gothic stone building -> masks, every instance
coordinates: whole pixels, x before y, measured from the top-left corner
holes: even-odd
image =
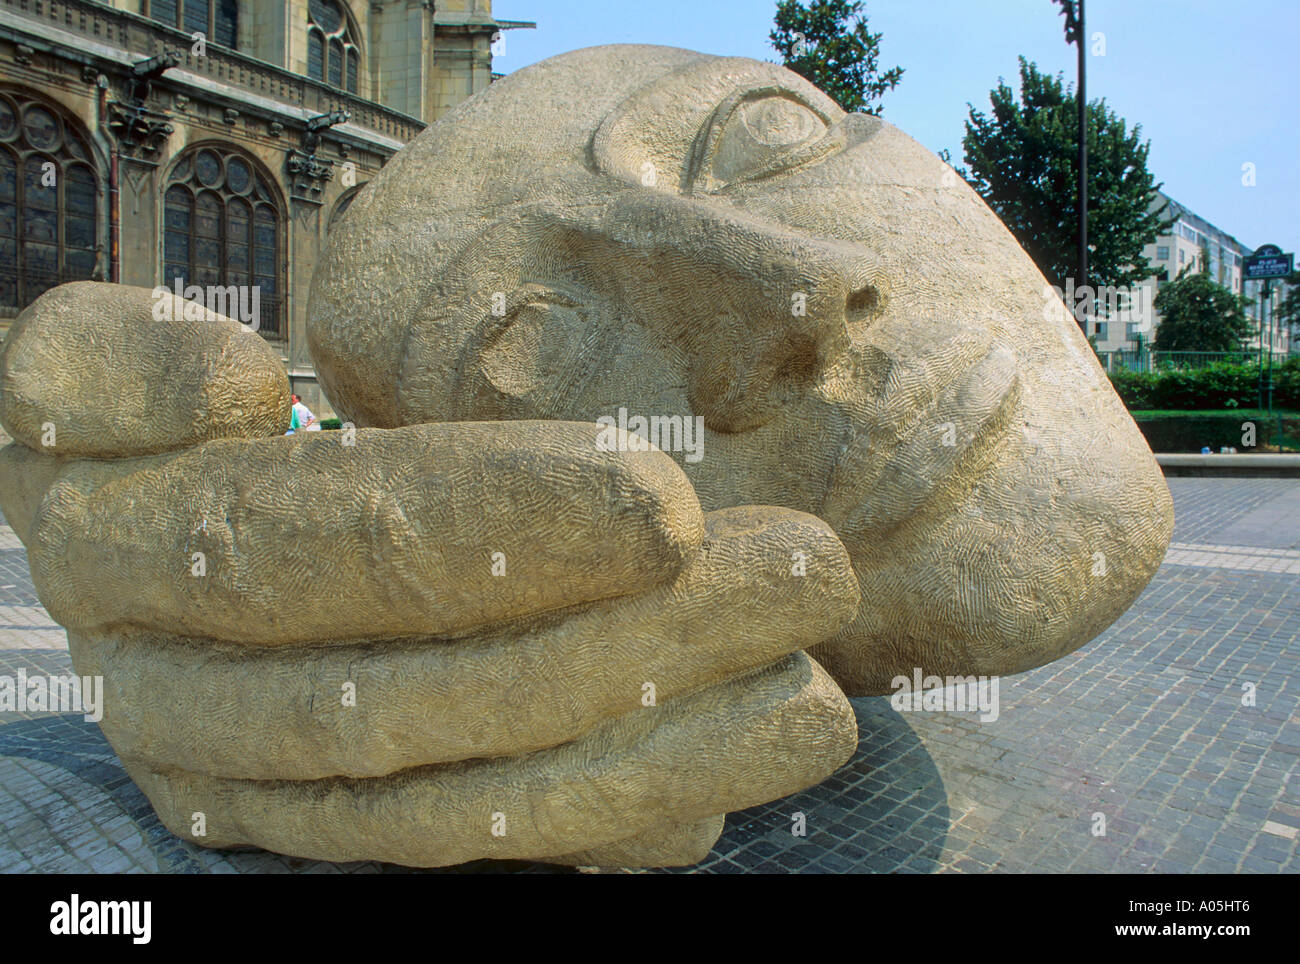
[[[142,286],[239,286],[259,294],[258,330],[278,349],[296,389],[312,408],[327,415],[306,350],[304,322],[309,281],[331,227],[356,193],[399,148],[441,113],[491,82],[492,43],[499,30],[533,24],[496,21],[486,0],[0,0],[0,338],[21,310],[50,286],[89,278]]]

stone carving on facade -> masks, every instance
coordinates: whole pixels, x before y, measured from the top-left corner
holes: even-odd
[[[109,105],[109,128],[126,153],[137,153],[145,157],[156,154],[165,141],[175,131],[168,115],[139,105],[112,101]]]
[[[165,141],[175,131],[168,114],[147,107],[152,90],[152,82],[167,70],[178,65],[181,59],[173,52],[167,51],[132,65],[128,81],[128,94],[124,100],[109,101],[109,128],[123,150],[129,155],[148,158],[157,153]]]
[[[286,167],[290,174],[318,181],[327,181],[333,178],[333,164],[331,160],[318,158],[315,154],[310,154],[297,149],[291,149],[287,157]]]
[[[287,155],[286,169],[291,178],[294,199],[318,202],[325,183],[334,177],[334,161],[316,156],[321,143],[321,132],[337,124],[346,122],[350,115],[344,111],[335,111],[311,118],[306,122],[302,148],[290,149]]]

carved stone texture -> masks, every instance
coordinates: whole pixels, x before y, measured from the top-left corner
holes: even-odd
[[[314,282],[308,323],[312,356],[334,406],[359,428],[284,437],[257,414],[284,401],[271,385],[194,409],[193,420],[239,418],[248,431],[185,446],[167,427],[149,447],[119,427],[119,414],[206,396],[195,386],[215,364],[205,320],[149,329],[102,359],[80,360],[75,324],[52,324],[41,337],[50,389],[23,399],[23,425],[65,417],[88,366],[96,366],[96,460],[50,456],[27,430],[0,454],[0,507],[25,542],[42,602],[67,628],[77,672],[105,677],[104,732],[169,829],[204,846],[254,845],[306,857],[438,866],[487,856],[626,866],[694,863],[709,851],[728,813],[820,782],[851,756],[857,737],[848,693],[889,693],[894,676],[1012,673],[1078,648],[1120,614],[1155,571],[1171,533],[1171,501],[1156,463],[1069,316],[1006,229],[936,157],[879,119],[844,113],[799,77],[775,65],[659,47],[617,46],[577,51],[516,72],[457,108],[395,156],[336,226]],[[94,316],[112,332],[140,318],[121,306]],[[163,352],[176,380],[142,377]]]
[[[139,104],[127,104],[115,101],[109,103],[109,127],[125,151],[151,155],[157,152],[164,142],[175,130],[167,114],[148,109]]]
[[[314,154],[310,154],[292,148],[288,153],[286,163],[288,172],[292,175],[316,181],[327,181],[333,178],[333,161],[319,158]]]
[[[307,329],[317,373],[336,410],[360,425],[389,426],[450,419],[593,419],[618,413],[703,416],[708,435],[698,462],[675,453],[706,511],[738,504],[780,505],[816,514],[831,524],[850,552],[864,599],[852,624],[813,652],[851,694],[886,694],[895,675],[1010,674],[1053,660],[1093,638],[1125,610],[1155,572],[1172,532],[1172,503],[1158,465],[1074,321],[1007,228],[932,152],[880,118],[846,114],[803,79],[777,65],[666,48],[617,45],[576,51],[517,71],[464,104],[402,150],[354,200],[315,276]]]
[[[0,423],[15,440],[32,449],[63,458],[109,458],[151,454],[187,448],[218,437],[256,437],[283,432],[288,426],[289,381],[269,344],[242,325],[195,302],[180,300],[169,290],[75,281],[49,290],[22,312],[13,324],[0,354]]]

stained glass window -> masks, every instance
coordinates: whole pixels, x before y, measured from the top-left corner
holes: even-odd
[[[324,79],[324,54],[325,42],[323,36],[317,30],[310,30],[308,37],[308,76],[317,79]]]
[[[281,246],[283,217],[270,182],[254,161],[230,146],[203,146],[186,153],[173,167],[164,199],[164,285],[174,289],[178,279],[182,289],[189,285],[256,287],[259,306],[258,331],[268,338],[283,338]],[[245,305],[251,303],[249,294],[241,290]]]
[[[100,181],[82,130],[54,108],[16,91],[0,94],[0,313],[14,315],[51,287],[70,281],[93,278],[97,263]]]
[[[180,20],[180,0],[149,0],[148,10],[151,18],[172,26],[179,26]]]
[[[359,56],[355,47],[349,47],[347,50],[347,89],[353,92],[357,91],[359,62]]]
[[[336,0],[308,0],[308,45],[307,58],[308,76],[354,93],[358,91],[359,51],[347,18]]]
[[[190,33],[200,32],[210,37],[214,35],[210,28],[211,7],[210,0],[182,0],[184,15],[183,21],[185,30]]]
[[[235,50],[237,43],[238,0],[147,0],[147,16],[157,21],[182,30],[189,34],[202,33],[209,41]]]

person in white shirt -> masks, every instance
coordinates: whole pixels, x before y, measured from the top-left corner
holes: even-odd
[[[296,430],[319,431],[321,426],[312,412],[303,404],[299,395],[294,392],[291,396],[292,400],[291,421],[287,434],[293,434]]]

